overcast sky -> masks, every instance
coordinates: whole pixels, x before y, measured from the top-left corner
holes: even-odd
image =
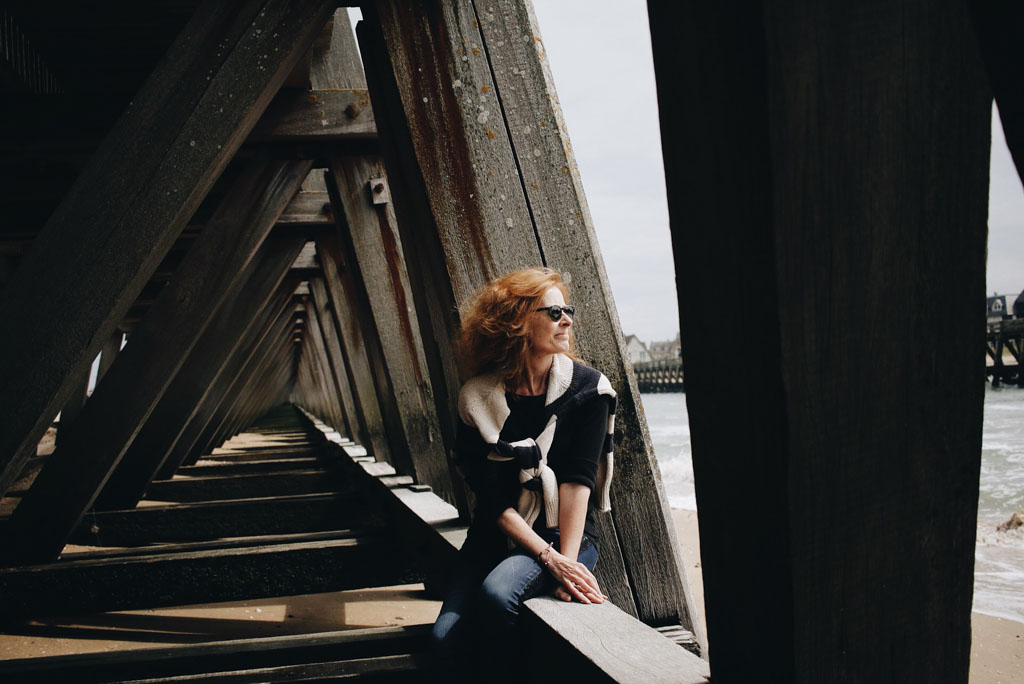
[[[622,325],[624,334],[634,333],[644,341],[673,338],[678,328],[672,260],[646,2],[637,0],[533,0],[536,14],[591,210]],[[1019,293],[1024,286],[1024,192],[1004,142],[998,116],[994,114],[989,236],[988,292]]]

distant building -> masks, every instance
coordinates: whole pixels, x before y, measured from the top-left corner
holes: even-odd
[[[681,346],[679,332],[674,339],[669,341],[652,342],[647,346],[652,360],[675,359],[681,358]]]
[[[1006,296],[997,294],[987,298],[987,319],[990,324],[1003,319],[1009,317],[1010,313],[1007,309],[1006,300]]]
[[[624,338],[626,346],[627,355],[631,363],[645,362],[651,360],[651,356],[645,344],[634,335],[629,335]]]

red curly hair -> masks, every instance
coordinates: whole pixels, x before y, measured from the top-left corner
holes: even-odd
[[[536,267],[514,271],[491,281],[477,291],[460,309],[462,320],[461,332],[458,342],[458,350],[470,375],[497,372],[508,388],[518,387],[526,381],[526,360],[530,342],[530,317],[540,305],[543,295],[552,287],[559,288],[567,304],[571,298],[569,288],[559,272],[545,267]],[[571,327],[569,333],[569,355],[575,358],[574,336]]]

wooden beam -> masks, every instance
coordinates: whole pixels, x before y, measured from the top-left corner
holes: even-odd
[[[294,595],[407,583],[418,577],[389,542],[380,536],[174,553],[154,553],[145,556],[77,561],[59,561],[48,564],[0,569],[0,608],[7,617],[58,615],[67,611],[69,606],[83,613]]]
[[[408,253],[419,256],[406,262],[412,287],[413,299],[421,326],[421,339],[433,390],[441,434],[445,444],[454,444],[454,430],[457,420],[457,397],[461,382],[454,345],[460,323],[444,252],[415,154],[414,147],[394,79],[388,73],[389,58],[378,31],[368,30],[364,21],[358,30],[362,53],[367,55],[368,74],[373,80],[372,99],[383,106],[384,132],[380,137],[382,151],[386,158],[389,189],[403,244]],[[450,502],[458,507],[464,520],[470,520],[471,508],[467,487],[453,471],[451,480],[455,496]]]
[[[304,295],[303,300],[305,318],[302,345],[303,352],[308,354],[313,367],[321,399],[324,403],[323,410],[328,421],[334,429],[343,434],[351,434],[348,418],[344,410],[341,399],[343,383],[347,386],[347,378],[336,374],[334,366],[326,350],[323,336],[313,304],[309,295]]]
[[[340,142],[352,140],[372,140],[376,138],[376,126],[367,91],[363,89],[323,90],[283,89],[270,104],[266,112],[253,129],[247,143],[274,142],[278,143],[299,142]]]
[[[72,426],[76,421],[87,399],[88,385],[91,374],[91,365],[75,385],[69,398],[61,410],[55,442],[58,446],[66,441],[71,432]]]
[[[523,652],[529,677],[541,680],[582,679],[587,681],[634,682],[672,682],[678,684],[706,684],[710,681],[708,663],[654,630],[637,628],[636,620],[610,603],[588,606],[578,603],[565,603],[550,597],[538,597],[525,602],[522,607],[519,628],[523,636]]]
[[[282,213],[278,220],[278,224],[282,227],[296,225],[315,225],[334,226],[334,220],[331,212],[330,201],[326,191],[307,191],[303,190],[296,195]]]
[[[0,299],[0,319],[22,334],[3,336],[0,349],[0,493],[19,473],[25,447],[36,443],[70,393],[72,385],[92,361],[227,162],[232,157],[296,60],[302,55],[335,7],[325,0],[304,0],[300,3],[270,0],[239,5],[205,2],[138,93],[38,237]]]
[[[984,386],[984,286],[990,99],[965,3],[868,3],[847,7],[780,2],[741,8],[694,2],[649,2],[674,253],[713,681],[751,681],[770,676],[781,681],[967,681]],[[753,352],[736,366],[715,328],[722,302],[742,297]],[[941,320],[926,311],[935,300],[944,302]],[[926,378],[927,388],[908,385],[908,378]],[[748,512],[757,510],[757,530],[752,534]],[[734,283],[722,273],[744,274]]]
[[[1019,69],[1015,66],[1023,56],[1019,37],[1024,29],[1024,9],[1018,3],[1001,3],[969,2],[968,6],[972,14],[973,25],[978,37],[978,44],[984,60],[989,82],[997,104],[1005,139],[1017,169],[1019,179],[1024,180],[1024,82]]]
[[[387,180],[383,165],[377,158],[334,158],[325,177],[329,193],[338,203],[335,212],[344,215],[344,229],[339,231],[341,247],[349,253],[353,279],[361,295],[365,297],[381,348],[381,379],[378,383],[382,404],[392,414],[388,418],[391,454],[398,457],[394,462],[411,465],[409,473],[422,483],[432,486],[443,497],[453,499],[446,453],[443,446],[416,313],[393,207],[385,197]]]
[[[94,546],[142,546],[154,543],[201,541],[221,537],[233,537],[263,534],[288,534],[333,530],[349,526],[372,527],[373,515],[367,517],[361,510],[360,502],[349,493],[327,495],[321,494],[284,496],[164,505],[150,505],[124,511],[90,512],[72,538],[73,543]]]
[[[322,633],[241,639],[168,647],[134,649],[122,651],[7,660],[0,662],[0,673],[15,681],[36,681],[66,678],[81,684],[199,675],[245,668],[257,668],[372,656],[384,656],[421,651],[425,647],[429,629],[425,624],[403,627],[364,628]]]
[[[323,270],[325,291],[320,293],[320,286],[315,280],[311,286],[315,295],[327,295],[337,330],[337,336],[342,347],[359,421],[366,432],[352,436],[378,460],[391,462],[391,455],[367,349],[358,301],[355,296],[353,277],[343,258],[337,236],[326,236],[317,240],[316,245],[318,260]]]
[[[316,323],[316,329],[321,337],[338,389],[338,399],[346,416],[347,436],[356,441],[366,431],[361,422],[362,417],[356,406],[356,402],[350,382],[349,375],[343,351],[337,333],[338,329],[331,311],[329,299],[321,270],[321,275],[309,280],[310,296],[306,312],[309,320]]]
[[[269,473],[236,474],[216,476],[196,476],[155,481],[149,484],[146,491],[146,499],[154,501],[179,502],[190,502],[267,497],[283,495],[316,494],[330,493],[337,488],[337,477],[320,468],[305,470],[278,471]]]
[[[49,460],[10,520],[3,556],[8,563],[41,562],[55,558],[85,511],[89,508],[225,298],[245,283],[242,276],[288,201],[295,194],[310,168],[309,162],[272,162],[252,164],[237,182],[160,297],[84,409],[76,428]]]
[[[266,326],[267,320],[282,310],[297,282],[284,280],[287,270],[302,247],[302,239],[267,240],[242,277],[243,282],[219,309],[170,385],[116,467],[96,501],[99,511],[131,507],[141,498],[146,486],[160,468],[185,428],[224,369],[231,355],[259,322]]]

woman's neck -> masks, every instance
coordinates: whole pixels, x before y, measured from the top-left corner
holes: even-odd
[[[546,390],[548,377],[554,358],[554,354],[547,354],[536,356],[529,356],[526,361],[525,368],[526,372],[523,384],[513,390],[516,394],[533,395],[543,394]]]

